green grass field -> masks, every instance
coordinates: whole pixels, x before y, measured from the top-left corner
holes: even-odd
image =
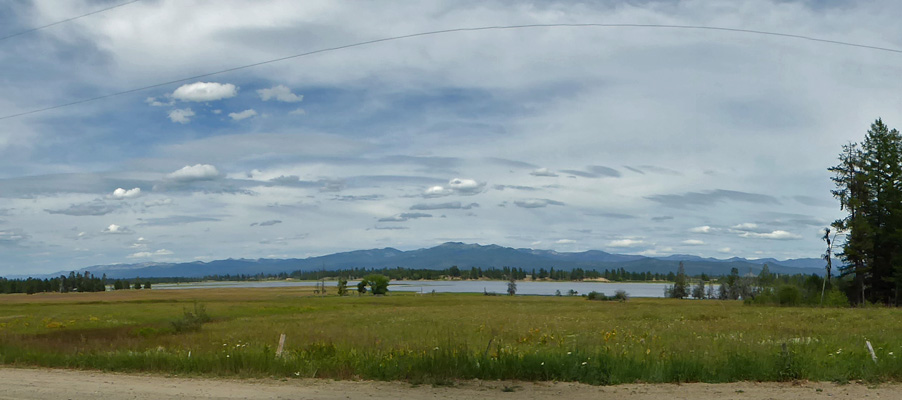
[[[746,307],[739,302],[653,299],[632,299],[624,303],[588,301],[581,297],[489,296],[461,294],[424,295],[393,293],[388,296],[316,297],[308,287],[253,289],[137,290],[97,293],[4,295],[0,307],[0,360],[3,364],[167,373],[251,377],[312,377],[443,382],[456,379],[562,380],[599,384],[638,382],[723,382],[743,380],[778,381],[799,379],[837,381],[899,381],[902,376],[902,321],[899,310],[886,308],[848,309]],[[204,306],[212,319],[198,331],[176,332],[171,322],[182,318],[184,310],[193,311],[195,302]],[[274,357],[281,333],[288,335],[283,357]],[[865,340],[872,342],[878,359],[875,364],[866,348]]]

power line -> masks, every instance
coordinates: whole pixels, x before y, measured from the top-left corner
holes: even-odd
[[[536,24],[458,28],[432,31],[382,38],[333,47],[325,48],[230,68],[217,71],[140,87],[113,93],[74,101],[4,116],[0,117],[0,120],[4,120],[99,100],[173,84],[212,76],[303,57],[373,44],[419,37],[430,36],[461,32],[469,32],[499,30],[512,30],[542,28],[564,28],[568,27],[577,28],[592,27],[615,28],[638,28],[703,30],[753,34],[805,40],[829,44],[902,54],[902,50],[856,43],[818,38],[809,36],[785,33],[744,29],[708,26],[686,25],[649,24],[614,24],[592,23],[563,23],[559,24]]]
[[[29,29],[15,33],[5,36],[0,37],[0,41],[2,41],[14,37],[29,33],[71,21],[99,13],[113,9],[127,5],[140,1],[141,0],[134,0],[123,3],[109,7],[84,14],[66,19],[58,21],[45,25]]]

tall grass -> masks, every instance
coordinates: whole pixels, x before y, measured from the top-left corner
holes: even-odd
[[[588,302],[581,298],[482,296],[445,294],[433,296],[393,295],[382,297],[308,297],[307,292],[289,289],[261,291],[252,289],[242,298],[232,292],[216,294],[207,289],[198,291],[212,320],[197,331],[176,332],[169,324],[193,301],[185,295],[171,302],[130,299],[71,297],[72,301],[44,302],[17,301],[0,305],[0,364],[230,376],[318,377],[341,379],[407,380],[414,382],[432,382],[470,378],[575,381],[596,384],[639,382],[724,382],[741,380],[782,381],[800,379],[840,381],[898,381],[902,376],[902,361],[895,355],[902,350],[902,338],[896,333],[900,317],[896,309],[821,309],[781,307],[743,307],[740,302],[634,299],[624,302]],[[274,354],[280,332],[288,336],[286,350],[280,358]],[[879,362],[873,363],[863,341],[868,340],[874,345]]]

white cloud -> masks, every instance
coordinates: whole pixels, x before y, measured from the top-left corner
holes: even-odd
[[[173,122],[183,124],[189,123],[191,119],[195,114],[189,107],[184,109],[177,109],[171,110],[168,114],[169,119]]]
[[[759,238],[777,240],[790,240],[801,239],[800,235],[795,234],[782,230],[774,230],[774,231],[767,233],[744,232],[744,233],[740,235],[741,237],[752,238]]]
[[[129,228],[115,224],[111,224],[101,232],[103,233],[110,234],[129,234],[134,233]]]
[[[256,116],[259,114],[253,109],[249,109],[236,113],[230,113],[228,114],[230,118],[235,121],[238,121]]]
[[[556,177],[559,176],[555,173],[551,171],[546,168],[540,168],[531,172],[530,175],[542,177]]]
[[[288,113],[291,115],[306,115],[306,111],[302,108],[298,108],[294,110]]]
[[[153,252],[140,252],[134,253],[128,256],[128,258],[148,258],[158,256],[163,256],[175,254],[173,252],[165,249],[161,249]]]
[[[446,188],[442,187],[443,190],[449,190],[448,194],[473,195],[481,192],[486,184],[470,179],[454,178],[449,181]],[[441,187],[439,185],[433,188]]]
[[[424,193],[424,197],[439,197],[448,195],[453,194],[453,190],[446,188],[442,186],[432,186],[427,189]]]
[[[700,227],[696,227],[689,229],[689,232],[696,233],[711,233],[717,230],[716,229],[709,226],[698,226]]]
[[[610,247],[620,248],[633,247],[640,246],[645,244],[645,241],[641,240],[633,239],[622,239],[618,240],[611,241],[608,245]]]
[[[754,223],[741,223],[731,227],[731,229],[735,230],[746,231],[750,231],[758,229],[758,225]]]
[[[141,188],[135,188],[127,190],[122,188],[118,188],[112,193],[111,197],[115,199],[124,199],[135,198],[141,195]]]
[[[572,244],[577,242],[575,240],[567,239],[561,239],[554,242],[557,244]]]
[[[237,89],[235,85],[231,84],[224,84],[213,82],[195,82],[197,83],[186,84],[179,87],[172,93],[171,97],[182,101],[203,102],[214,101],[233,97],[237,95]]]
[[[174,104],[174,100],[170,99],[166,102],[162,102],[158,100],[154,97],[149,97],[145,99],[145,101],[148,105],[156,107],[170,106]]]
[[[192,181],[213,180],[219,178],[221,175],[215,166],[207,164],[198,164],[191,166],[186,166],[165,176],[166,178],[172,180],[185,182]]]
[[[682,244],[687,245],[693,246],[704,245],[705,243],[704,241],[700,240],[693,239],[689,239],[681,242]]]
[[[729,247],[723,247],[718,250],[718,252],[726,254],[732,253],[732,249]]]
[[[293,94],[288,86],[278,85],[271,88],[257,90],[258,94],[263,101],[268,101],[273,98],[278,101],[283,102],[300,102],[304,99],[302,95]]]

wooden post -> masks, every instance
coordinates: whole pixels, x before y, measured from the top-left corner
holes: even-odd
[[[286,338],[286,334],[282,333],[280,336],[278,347],[276,352],[276,356],[277,358],[281,357],[284,349],[284,346]]]

